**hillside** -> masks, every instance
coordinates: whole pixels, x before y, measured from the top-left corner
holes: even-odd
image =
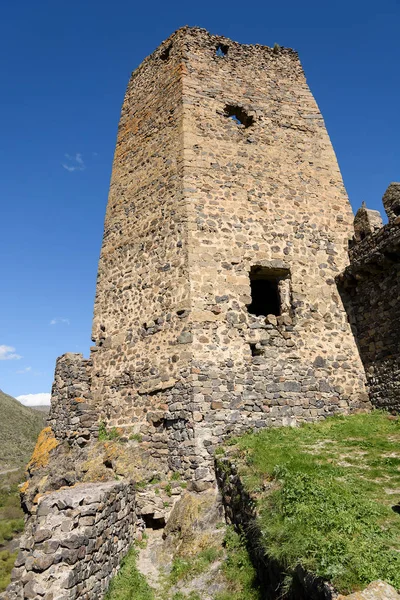
[[[47,414],[24,406],[14,398],[6,394],[0,390],[0,412],[1,416],[0,423],[0,473],[12,469],[23,467],[28,461],[33,450],[38,434],[43,427]]]

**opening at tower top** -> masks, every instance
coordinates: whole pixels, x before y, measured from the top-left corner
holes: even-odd
[[[396,216],[400,216],[400,205],[396,205],[395,207],[394,205],[392,209],[393,211]]]
[[[161,60],[166,61],[169,59],[171,48],[172,50],[172,44],[170,44],[161,52],[160,56]]]
[[[254,118],[245,111],[242,107],[235,105],[225,105],[225,116],[229,118],[239,125],[244,125],[245,128],[250,127],[254,122]]]
[[[223,44],[219,44],[216,49],[216,56],[219,57],[224,57],[227,55],[229,48],[227,45]]]

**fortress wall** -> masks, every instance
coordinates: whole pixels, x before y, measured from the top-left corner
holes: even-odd
[[[349,250],[350,264],[338,281],[360,351],[367,377],[371,401],[377,408],[384,408],[398,412],[400,408],[400,234],[400,218],[394,216],[392,221],[380,229],[367,235]]]
[[[82,447],[92,438],[97,436],[98,430],[98,415],[91,405],[91,372],[92,364],[90,360],[85,360],[81,354],[66,353],[57,359],[51,398],[51,406],[47,423],[51,428],[58,442],[68,440],[70,444],[77,444]]]
[[[63,489],[42,497],[39,501],[36,515],[29,516],[20,546],[20,550],[12,574],[12,582],[5,593],[1,595],[2,600],[40,599],[47,600],[90,600],[103,597],[112,576],[116,574],[121,560],[125,555],[132,544],[136,518],[134,488],[132,483],[113,482],[78,485],[73,488]]]
[[[363,368],[334,279],[347,263],[347,245],[352,233],[353,217],[333,150],[320,112],[307,85],[297,54],[291,50],[243,45],[196,29],[187,31],[184,86],[184,173],[186,194],[189,204],[189,270],[192,306],[194,399],[195,409],[201,416],[195,427],[198,451],[205,459],[222,436],[250,426],[262,427],[318,418],[337,412],[346,412],[366,405]],[[251,301],[250,270],[255,264],[273,273],[286,272],[284,305],[280,316],[269,319],[249,314],[247,307]],[[232,106],[238,107],[253,124],[238,124],[228,117]],[[222,45],[227,51],[225,56],[216,56],[216,48]]]

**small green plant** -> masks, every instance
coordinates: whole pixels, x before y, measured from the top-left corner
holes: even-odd
[[[168,496],[170,497],[172,494],[172,488],[170,483],[168,483],[165,487],[165,491]]]
[[[216,447],[215,454],[216,456],[220,456],[225,454],[225,452],[224,448],[220,447],[218,447],[217,449]]]
[[[112,427],[111,429],[107,429],[105,424],[106,423],[102,422],[99,425],[99,430],[98,437],[99,441],[103,442],[106,441],[115,441],[120,439],[121,437],[120,433],[116,427]]]
[[[154,485],[152,484],[160,483],[161,479],[160,475],[156,474],[154,475],[153,475],[149,482],[149,484]]]
[[[171,481],[179,481],[181,477],[179,472],[177,471],[176,471],[172,473],[171,478],[170,476]]]
[[[140,442],[142,441],[142,436],[138,433],[134,433],[129,436],[129,440]]]
[[[226,558],[222,566],[222,570],[228,585],[228,589],[216,595],[214,600],[261,600],[261,597],[257,582],[256,572],[251,562],[246,546],[245,537],[234,530],[233,526],[229,526],[226,530],[224,544],[226,552]]]
[[[0,552],[0,592],[4,591],[10,582],[11,578],[11,571],[14,565],[15,560],[18,552],[12,553],[4,550]]]

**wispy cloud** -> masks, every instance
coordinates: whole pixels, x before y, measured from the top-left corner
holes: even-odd
[[[17,360],[22,358],[22,356],[16,353],[15,352],[15,348],[10,346],[4,345],[0,345],[0,360]]]
[[[16,397],[16,399],[26,406],[36,406],[49,405],[50,403],[51,393],[37,393],[35,394],[27,394],[21,395]]]
[[[79,171],[83,171],[87,168],[80,153],[77,153],[73,156],[66,154],[64,155],[67,161],[61,164],[63,168],[70,172]]]
[[[32,371],[32,367],[30,366],[28,366],[20,370],[18,370],[15,372],[18,374],[24,374]]]
[[[70,320],[67,318],[54,318],[50,321],[49,325],[53,326],[59,324],[63,324],[70,325]]]

